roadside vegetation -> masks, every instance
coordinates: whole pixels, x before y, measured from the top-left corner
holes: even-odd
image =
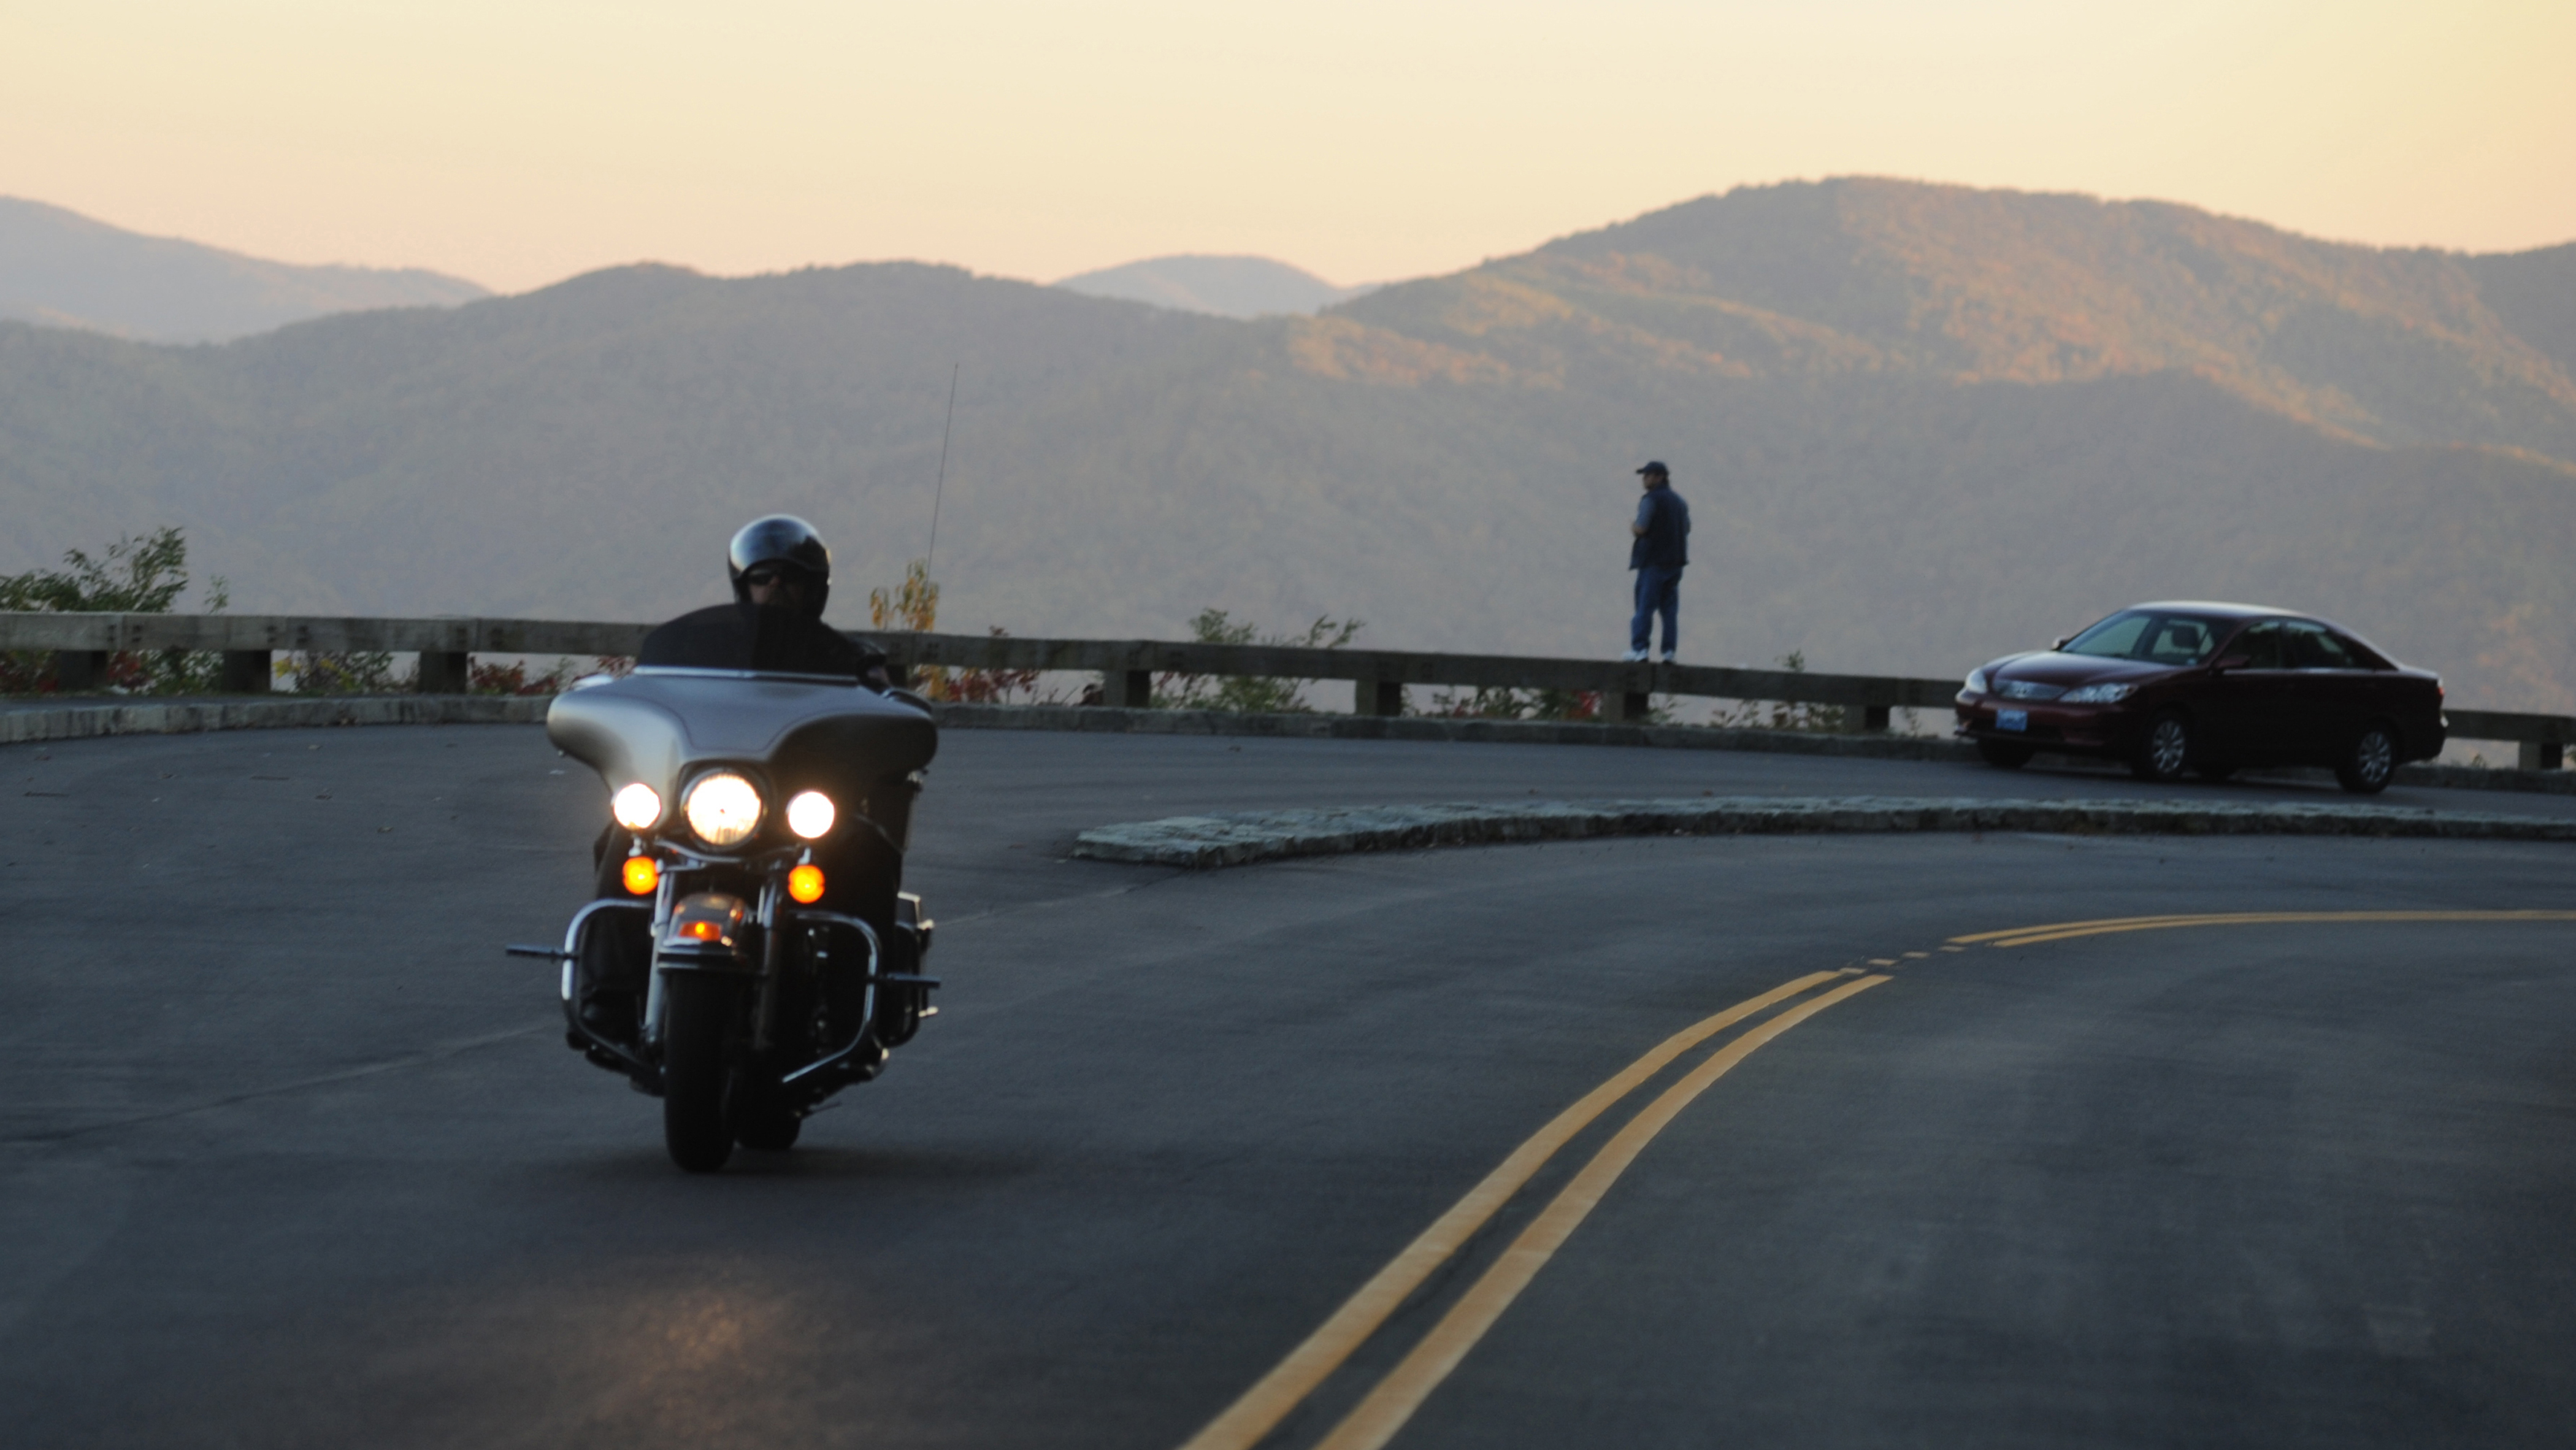
[[[0,611],[163,614],[171,612],[192,585],[185,534],[176,526],[113,541],[96,555],[77,548],[65,551],[64,568],[0,576]],[[340,652],[277,652],[272,665],[274,691],[305,695],[372,695],[412,692],[415,672],[410,657],[386,651]],[[222,655],[216,651],[113,651],[95,688],[107,694],[133,696],[204,694],[220,690]],[[585,674],[626,672],[633,662],[622,657],[560,658],[549,670],[532,675],[526,658],[476,660],[469,669],[470,694],[551,695]],[[48,695],[62,690],[58,652],[51,651],[0,651],[0,695]],[[229,584],[221,575],[209,578],[193,612],[218,615],[230,609]]]
[[[1584,722],[1596,722],[1602,719],[1602,696],[1600,692],[1553,689],[1520,690],[1504,687],[1479,687],[1469,692],[1437,690],[1418,711],[1408,700],[1407,712],[1439,717]]]
[[[113,541],[96,555],[76,548],[64,554],[64,568],[0,577],[0,611],[168,613],[192,587],[183,532],[173,527]],[[276,653],[271,687],[280,693],[335,696],[410,693],[417,687],[413,656],[385,651]],[[1603,698],[1596,690],[1478,688],[1433,691],[1420,703],[1407,698],[1406,713],[1439,718],[1587,722],[1603,719]],[[1096,704],[1100,687],[1035,670],[931,668],[915,669],[911,687],[932,700],[987,704]],[[1154,676],[1153,708],[1255,713],[1313,713],[1306,679],[1167,673]],[[215,651],[162,651],[114,653],[100,685],[107,694],[135,695],[211,694],[220,687],[221,655]],[[467,690],[474,694],[544,696],[559,693],[580,677],[631,671],[631,657],[483,657],[470,662]],[[1706,719],[1680,722],[1681,702],[1658,695],[1645,723],[1834,733],[1846,729],[1842,707],[1790,702],[1720,701]],[[1337,650],[1353,644],[1366,621],[1319,616],[1299,630],[1272,632],[1211,606],[1191,619],[1190,636],[1197,643]],[[940,592],[923,559],[915,559],[898,586],[869,592],[869,621],[877,632],[935,632]],[[0,694],[43,695],[61,688],[53,651],[0,651]],[[210,577],[196,606],[200,613],[222,613],[231,605],[227,580]],[[1797,674],[1807,668],[1802,650],[1777,657],[1775,668]],[[1907,711],[1901,730],[1913,734],[1918,725]]]
[[[1845,729],[1844,706],[1781,701],[1722,701],[1705,723],[1712,728],[1753,729],[1803,732],[1836,733]],[[1805,673],[1808,663],[1803,651],[1793,651],[1775,658],[1773,667],[1785,673]]]
[[[0,610],[34,612],[167,613],[193,582],[186,566],[187,546],[181,529],[170,527],[113,541],[97,557],[77,548],[65,551],[64,569],[0,576]],[[101,685],[115,693],[148,695],[202,693],[216,687],[221,657],[213,652],[165,650],[111,653]],[[0,651],[0,694],[53,694],[61,688],[57,657],[53,651]],[[198,612],[221,613],[229,607],[228,583],[218,575],[208,580]]]
[[[1304,698],[1307,681],[1280,678],[1162,673],[1155,677],[1151,697],[1153,708],[1211,710],[1246,713],[1311,713],[1314,707]],[[1194,641],[1202,644],[1269,646],[1333,650],[1346,647],[1365,625],[1365,621],[1319,616],[1300,633],[1262,634],[1255,624],[1235,622],[1226,610],[1204,608],[1190,623]]]
[[[1044,688],[1040,671],[968,669],[927,666],[913,670],[910,688],[927,699],[982,704],[1071,704],[1064,688]],[[935,632],[940,589],[929,576],[925,558],[909,562],[902,585],[893,590],[878,587],[869,593],[870,626],[877,631]],[[1008,630],[994,625],[989,632],[995,638],[1008,638]]]

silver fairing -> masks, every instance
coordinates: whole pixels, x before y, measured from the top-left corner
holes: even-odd
[[[702,770],[718,765],[749,766],[766,776],[780,800],[799,790],[818,789],[853,808],[880,797],[879,814],[894,816],[892,795],[909,805],[909,789],[899,787],[937,753],[937,726],[918,704],[845,681],[744,672],[643,667],[626,677],[578,688],[556,697],[547,714],[547,736],[557,748],[597,770],[611,792],[640,780],[660,793],[667,812],[675,810],[681,787]],[[897,844],[901,846],[901,825],[889,820]]]

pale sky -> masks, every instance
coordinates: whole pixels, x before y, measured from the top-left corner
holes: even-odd
[[[904,257],[1038,280],[1177,251],[1262,253],[1345,283],[1444,272],[1736,184],[1859,173],[2180,201],[2346,241],[2504,251],[2576,238],[2576,0],[2272,3],[2255,0],[1809,0],[1805,3],[1474,0],[907,4],[638,0],[0,0],[0,192],[65,206],[117,225],[291,261],[427,266],[515,292],[604,265],[658,259],[724,275]]]

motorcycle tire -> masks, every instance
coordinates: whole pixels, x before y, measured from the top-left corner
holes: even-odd
[[[741,992],[733,981],[709,974],[674,971],[664,982],[663,1097],[666,1146],[674,1164],[691,1173],[720,1171],[729,1158],[735,1141],[724,1101],[731,1071],[727,1051]]]
[[[802,1117],[781,1103],[775,1090],[757,1090],[738,1076],[728,1103],[728,1117],[732,1138],[743,1147],[764,1152],[784,1152],[793,1147],[801,1132]]]

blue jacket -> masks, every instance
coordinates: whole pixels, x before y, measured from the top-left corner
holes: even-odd
[[[1687,564],[1687,539],[1691,526],[1687,503],[1667,485],[1644,491],[1635,520],[1646,532],[1633,540],[1629,567],[1633,570],[1649,566],[1678,568]]]

